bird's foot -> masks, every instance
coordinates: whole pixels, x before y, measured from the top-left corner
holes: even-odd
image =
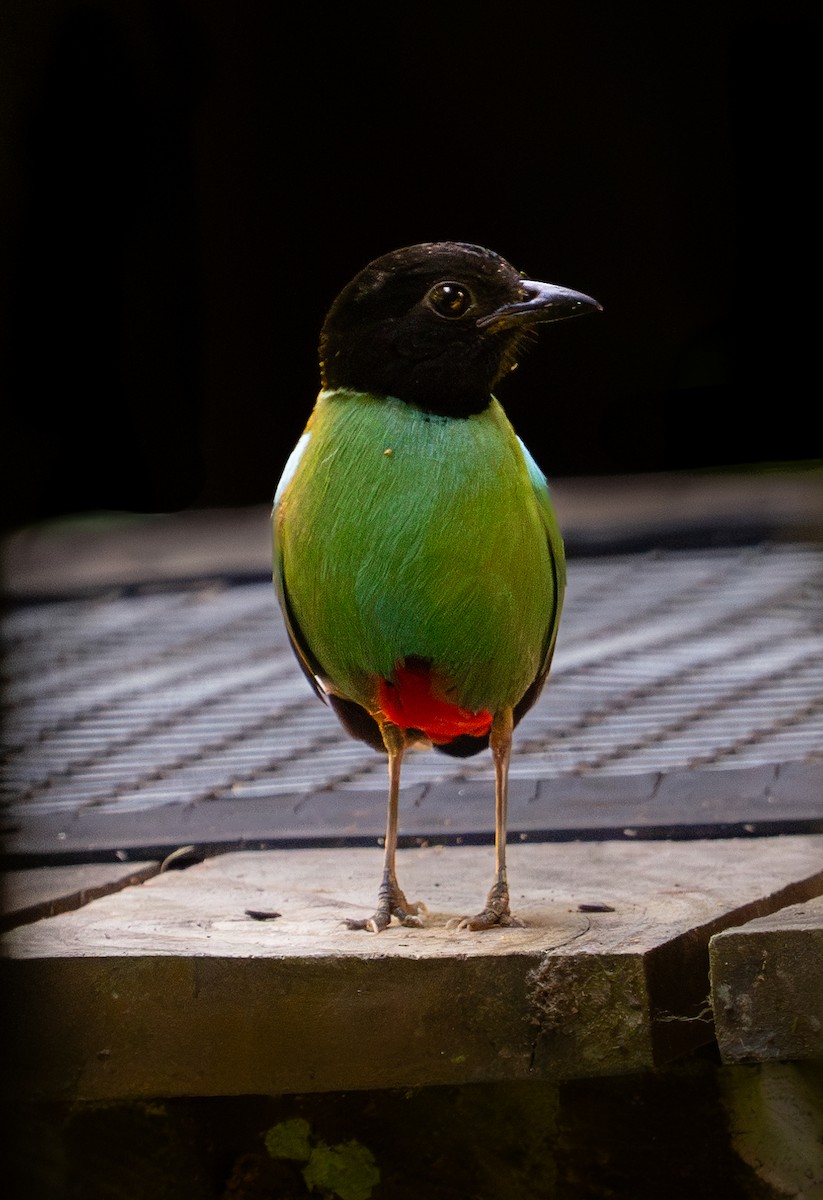
[[[481,912],[471,917],[465,917],[459,920],[449,922],[449,927],[464,930],[481,931],[497,927],[524,927],[524,922],[510,912],[500,912],[487,907]]]
[[[508,889],[504,884],[495,884],[491,889],[487,897],[485,909],[473,916],[451,921],[447,924],[450,929],[481,931],[497,927],[524,927],[524,922],[510,912],[510,907]]]
[[[377,909],[371,917],[364,919],[346,919],[345,924],[349,930],[366,930],[373,933],[380,933],[388,927],[394,915],[402,926],[417,928],[423,927],[424,923],[420,913],[425,914],[429,911],[422,901],[410,903],[395,881],[384,882],[379,891]]]

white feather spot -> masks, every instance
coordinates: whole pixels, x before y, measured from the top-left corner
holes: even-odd
[[[537,464],[520,437],[516,435],[519,444],[525,460],[528,472],[533,484],[537,488],[548,488],[547,479],[545,475]]]
[[[274,506],[276,507],[283,492],[290,482],[294,475],[311,437],[311,432],[304,432],[300,438],[288,458],[277,486],[274,498]]]

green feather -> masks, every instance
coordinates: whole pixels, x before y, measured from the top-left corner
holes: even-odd
[[[320,392],[301,453],[288,466],[275,504],[275,582],[291,616],[292,632],[311,674],[320,674],[328,689],[373,709],[375,679],[391,677],[396,662],[412,656],[429,660],[456,704],[473,711],[513,706],[547,667],[556,634],[564,584],[563,545],[544,477],[523,447],[496,399],[480,414],[457,418],[433,414],[394,399],[341,390]]]

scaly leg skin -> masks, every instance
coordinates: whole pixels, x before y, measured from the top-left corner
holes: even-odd
[[[473,917],[466,917],[457,923],[457,928],[480,931],[499,926],[523,926],[523,922],[511,913],[506,870],[507,790],[513,727],[513,716],[510,707],[495,714],[490,735],[490,746],[493,756],[495,772],[495,880],[487,896],[485,908]]]
[[[346,919],[345,923],[348,928],[354,930],[367,930],[373,933],[380,933],[389,926],[392,916],[396,916],[403,926],[412,927],[422,927],[424,921],[416,914],[427,911],[422,902],[408,903],[393,874],[385,873],[378,892],[378,901],[375,913],[367,919]]]
[[[387,722],[380,727],[388,755],[389,788],[387,824],[385,843],[383,877],[378,893],[377,907],[373,915],[366,919],[348,919],[344,922],[349,929],[362,930],[378,933],[387,928],[391,921],[392,916],[396,916],[404,927],[422,927],[423,922],[418,913],[428,911],[422,903],[409,903],[397,882],[395,864],[398,823],[398,812],[400,771],[406,744],[404,732],[396,726]]]

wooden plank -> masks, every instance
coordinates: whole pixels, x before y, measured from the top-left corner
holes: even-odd
[[[710,940],[710,954],[713,1001],[716,1017],[718,1045],[724,1062],[737,1063],[814,1059],[823,1060],[823,897],[818,896],[757,918],[740,927],[721,932]]]
[[[10,1023],[5,1069],[20,1095],[82,1099],[175,1095],[223,1095],[416,1086],[504,1079],[564,1078],[638,1070],[669,1059],[713,1037],[708,1009],[708,939],[722,928],[823,892],[823,836],[703,842],[514,844],[510,854],[513,905],[526,926],[477,934],[449,929],[446,922],[478,908],[492,873],[488,847],[432,847],[400,851],[398,871],[409,898],[423,898],[431,909],[425,929],[392,928],[379,936],[343,928],[341,918],[370,913],[382,857],[378,849],[268,851],[230,854],[163,875],[65,914],[11,932],[4,938],[2,972]]]
[[[6,930],[81,907],[93,900],[145,880],[161,870],[158,862],[135,862],[54,866],[9,871],[4,874],[2,882],[2,913],[0,917],[0,929]]]

